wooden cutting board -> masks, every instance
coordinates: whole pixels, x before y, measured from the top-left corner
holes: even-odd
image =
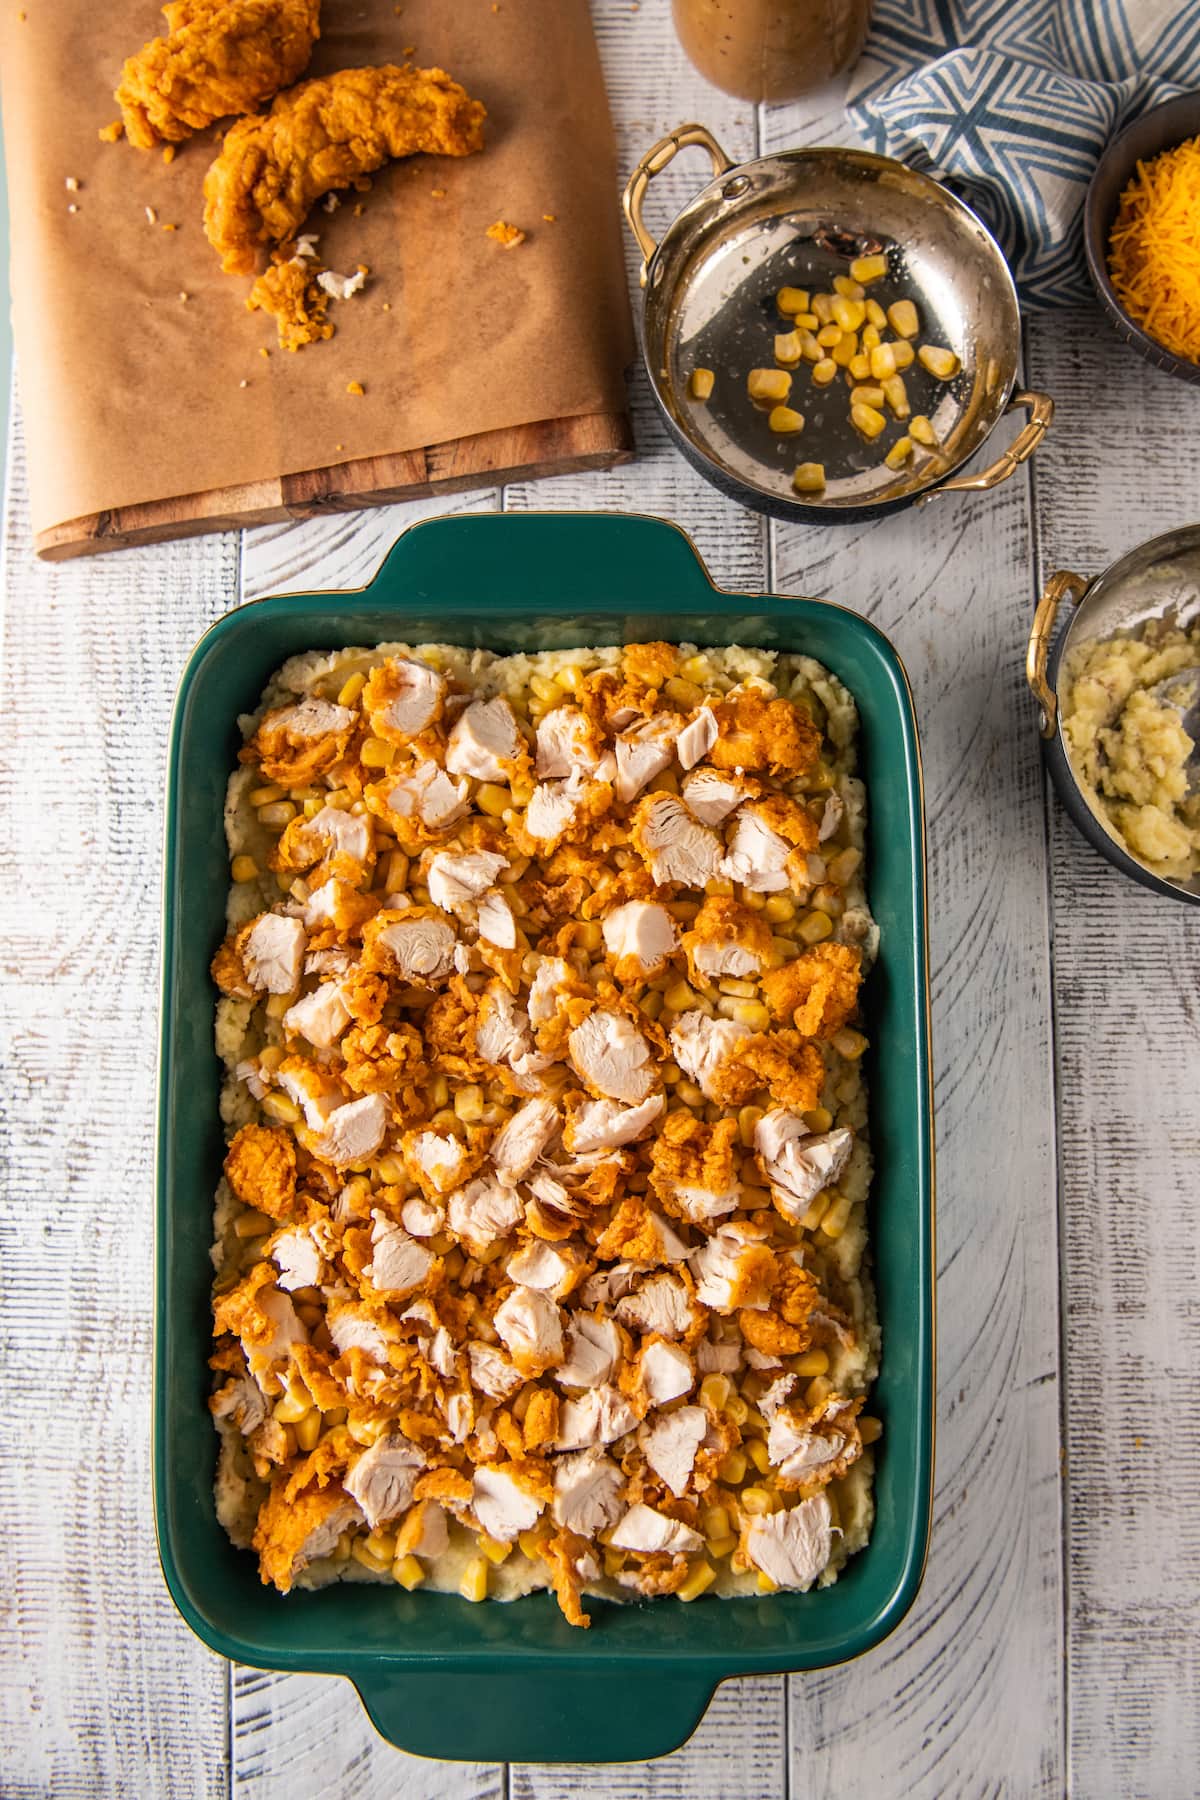
[[[370,457],[241,486],[234,486],[82,516],[36,534],[38,556],[58,561],[110,549],[399,502],[486,485],[615,467],[632,459],[634,448],[630,420],[626,413],[594,413],[492,431],[407,452]]]

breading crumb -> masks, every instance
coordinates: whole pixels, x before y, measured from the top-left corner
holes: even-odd
[[[434,199],[440,200],[446,197],[447,190],[440,187],[436,187],[431,190]]]
[[[341,203],[337,193],[331,191],[325,198],[323,205],[323,209],[326,213],[331,215],[338,210]]]
[[[79,207],[74,203],[70,203],[67,208],[68,214],[73,214],[78,213]]]
[[[73,192],[79,191],[82,185],[76,176],[67,176],[64,184],[67,190]]]
[[[487,227],[486,236],[499,244],[507,251],[517,247],[526,241],[526,233],[510,223],[500,220]]]
[[[176,232],[179,228],[176,223],[165,223],[162,227],[163,232]]]
[[[179,293],[179,298],[181,302],[187,302],[190,296],[187,291],[181,290]]]
[[[157,213],[155,209],[149,205],[145,205],[144,211],[147,222],[153,225],[158,222]]]
[[[168,165],[174,161],[177,151],[177,147],[173,144],[168,144],[163,147],[162,154],[162,161]]]
[[[98,138],[103,142],[114,143],[122,137],[124,130],[124,126],[122,120],[116,120],[98,130]]]
[[[244,389],[249,386],[248,380],[244,378],[239,381],[239,388]]]
[[[542,217],[545,222],[557,222],[557,215],[550,213],[543,213]]]
[[[347,394],[358,397],[365,395],[365,388],[363,384],[356,380],[352,380],[347,385],[346,390]]]

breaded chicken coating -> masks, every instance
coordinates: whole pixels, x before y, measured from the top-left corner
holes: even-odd
[[[149,149],[160,143],[178,143],[221,118],[253,112],[299,77],[307,65],[319,31],[320,0],[175,0],[163,8],[170,35],[153,39],[125,62],[115,97],[122,110],[125,132],[134,147]]]
[[[485,108],[443,71],[384,66],[345,70],[306,82],[278,98],[267,116],[243,120],[231,128],[205,179],[205,230],[227,273],[253,273],[260,247],[287,241],[295,234],[315,202],[330,190],[343,189],[393,158],[422,153],[462,156],[481,150]]]

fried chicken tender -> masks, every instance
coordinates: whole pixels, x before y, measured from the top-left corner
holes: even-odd
[[[766,700],[757,692],[745,692],[714,707],[720,734],[708,757],[714,768],[753,771],[767,769],[776,776],[793,777],[808,773],[820,759],[821,733],[804,712],[785,699]]]
[[[153,39],[125,62],[115,97],[122,110],[125,132],[133,146],[147,150],[161,143],[178,143],[223,117],[253,113],[282,89],[293,85],[307,65],[319,31],[320,0],[178,0],[163,7],[170,35]]]
[[[326,340],[335,334],[335,326],[327,317],[329,297],[319,284],[315,267],[309,261],[293,258],[287,261],[271,265],[255,282],[246,301],[248,311],[262,310],[275,319],[280,348],[294,352],[313,342]]]
[[[242,1203],[277,1219],[285,1219],[292,1211],[296,1190],[296,1153],[290,1134],[285,1129],[247,1124],[235,1134],[224,1162],[224,1172],[235,1195]]]
[[[829,1039],[848,1022],[855,1012],[862,973],[860,948],[830,940],[811,947],[793,961],[767,973],[761,984],[771,1010],[791,1021],[803,1037]]]
[[[420,153],[462,156],[481,150],[485,108],[443,71],[384,66],[345,70],[311,80],[278,97],[269,114],[235,123],[205,178],[205,230],[227,273],[253,273],[259,248],[293,237],[316,201],[329,191],[349,187],[356,177],[374,171],[390,159]]]

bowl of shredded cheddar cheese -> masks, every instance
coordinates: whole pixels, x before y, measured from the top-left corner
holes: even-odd
[[[1085,247],[1090,274],[1107,317],[1123,339],[1150,363],[1185,380],[1200,384],[1200,92],[1182,94],[1144,113],[1108,146],[1092,177],[1085,208]]]

